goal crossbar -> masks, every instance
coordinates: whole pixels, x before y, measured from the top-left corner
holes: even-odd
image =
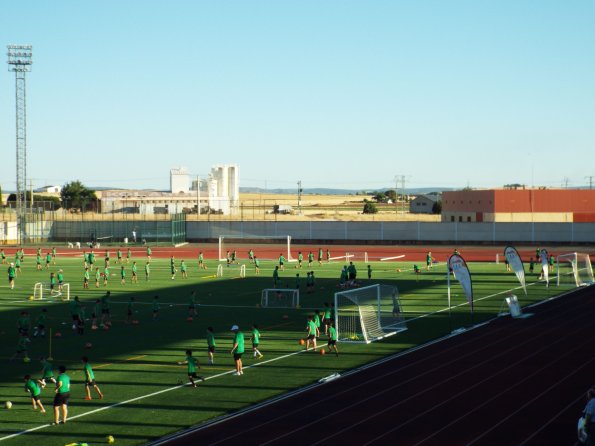
[[[570,285],[577,287],[590,285],[594,283],[594,279],[591,261],[589,255],[585,253],[572,252],[558,255],[556,260],[557,274],[557,286]]]
[[[263,243],[278,245],[288,262],[293,262],[297,261],[291,254],[291,236],[287,235],[281,236],[244,236],[220,235],[218,241],[218,256],[220,261],[227,261],[227,251],[231,252],[236,251],[236,248],[242,248],[243,250],[250,249],[252,245]]]
[[[267,308],[298,308],[300,304],[299,301],[299,289],[291,289],[287,288],[283,289],[274,288],[274,289],[269,288],[262,290],[260,307]]]
[[[51,298],[58,298],[64,300],[70,300],[70,283],[63,283],[60,291],[56,285],[53,291],[49,283],[42,282],[38,282],[34,284],[33,296],[31,296],[32,300],[41,300]]]

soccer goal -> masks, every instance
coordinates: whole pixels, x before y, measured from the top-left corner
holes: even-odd
[[[589,255],[585,253],[579,253],[578,252],[562,254],[557,256],[557,286],[571,286],[575,287],[592,285],[594,281],[592,266]]]
[[[49,283],[37,282],[39,283],[35,283],[32,298],[32,300],[40,300],[50,298],[58,298],[64,300],[70,300],[70,287],[69,283],[64,283],[62,286],[62,291],[58,290],[57,286],[52,290]]]
[[[264,308],[295,308],[299,307],[299,289],[264,289],[261,294],[261,306]]]
[[[219,264],[217,268],[217,272],[216,277],[222,277],[226,276],[235,277],[239,276],[241,278],[246,278],[246,268],[244,264],[238,265],[224,266],[223,264]]]
[[[219,236],[218,251],[219,261],[227,261],[227,253],[236,251],[238,257],[247,259],[250,249],[254,249],[255,245],[267,245],[268,251],[273,250],[282,253],[288,262],[294,262],[298,259],[294,259],[291,253],[291,236],[287,235],[283,236]],[[259,258],[263,258],[256,249],[255,255]],[[276,256],[271,258],[276,260]]]
[[[407,329],[407,325],[403,314],[397,287],[377,284],[360,288],[335,293],[335,324],[339,341],[346,342],[369,343],[390,336]]]

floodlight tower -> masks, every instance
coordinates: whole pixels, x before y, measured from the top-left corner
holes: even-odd
[[[26,90],[25,73],[31,71],[32,59],[32,45],[8,45],[7,50],[9,70],[15,73],[16,97],[16,200],[18,243],[25,243],[26,233],[26,224],[25,220],[26,208],[26,100]]]

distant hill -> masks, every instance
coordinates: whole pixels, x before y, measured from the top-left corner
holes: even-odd
[[[387,187],[383,188],[362,190],[348,189],[322,188],[303,188],[303,194],[316,195],[355,195],[370,194],[374,192],[383,192],[389,190],[394,190],[394,188]],[[279,188],[277,189],[266,189],[255,187],[240,187],[240,193],[247,193],[286,194],[297,194],[296,188],[286,189]],[[405,194],[414,195],[427,194],[431,192],[440,192],[444,191],[455,190],[454,188],[438,187],[430,187],[426,188],[417,188],[405,189]]]

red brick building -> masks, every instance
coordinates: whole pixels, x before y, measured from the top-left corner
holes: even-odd
[[[442,203],[442,222],[580,222],[595,222],[595,190],[563,189],[495,189],[491,190],[468,190],[443,192]]]

